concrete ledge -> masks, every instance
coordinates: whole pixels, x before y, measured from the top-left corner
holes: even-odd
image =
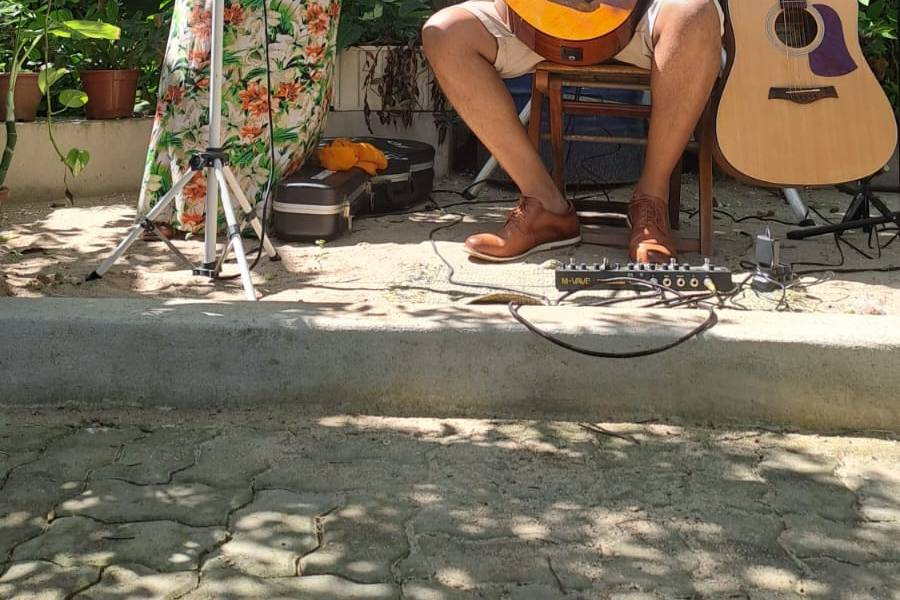
[[[632,360],[596,360],[559,349],[525,331],[507,315],[506,308],[420,307],[395,315],[284,303],[194,304],[145,300],[9,299],[0,302],[0,404],[113,403],[119,405],[252,408],[263,403],[305,413],[351,412],[398,415],[580,419],[637,419],[653,417],[703,423],[787,425],[818,430],[871,429],[900,431],[900,317],[725,312],[714,330],[674,351],[651,358]],[[702,313],[634,311],[543,307],[522,309],[529,318],[586,346],[610,350],[636,349],[666,341],[703,319]]]
[[[120,193],[138,193],[140,189],[153,122],[151,117],[113,120],[54,120],[54,136],[63,152],[74,147],[87,150],[91,157],[88,165],[78,177],[69,177],[69,187],[77,197],[103,196]],[[46,120],[17,124],[18,138],[17,147],[5,186],[11,190],[11,202],[22,199],[46,201],[55,201],[63,198],[65,169],[54,152],[48,138]],[[374,135],[416,139],[432,144],[436,149],[435,170],[438,177],[446,175],[450,169],[450,138],[438,146],[438,134],[432,113],[415,113],[412,128],[382,126],[374,114],[372,120]],[[325,127],[324,135],[333,137],[369,135],[362,110],[343,112],[330,112]],[[0,149],[5,143],[5,131],[0,127]]]
[[[139,190],[146,158],[148,144],[153,122],[152,117],[114,120],[79,120],[55,119],[54,124],[54,136],[64,153],[74,147],[87,150],[91,157],[88,165],[78,177],[69,177],[69,187],[76,196],[87,197],[132,192]],[[28,123],[17,123],[18,141],[8,177],[5,185],[11,189],[11,201],[19,199],[59,200],[63,197],[65,168],[53,150],[49,140],[46,119]],[[0,145],[5,144],[5,132],[0,132]]]

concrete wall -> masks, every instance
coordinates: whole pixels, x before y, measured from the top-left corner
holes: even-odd
[[[656,419],[745,426],[762,423],[826,431],[875,429],[900,433],[900,317],[826,314],[722,312],[718,326],[676,349],[648,358],[629,360],[592,359],[552,346],[513,321],[505,307],[424,306],[388,313],[279,302],[201,304],[166,300],[65,298],[0,299],[0,405],[158,406],[253,409],[266,405],[297,414],[353,413],[408,416],[614,420]],[[706,318],[703,311],[628,310],[581,307],[527,307],[522,313],[549,331],[583,347],[616,352],[659,346]]]
[[[151,117],[108,121],[66,120],[54,122],[54,135],[62,151],[75,147],[87,150],[91,156],[89,166],[76,178],[69,178],[69,187],[76,196],[86,197],[123,193],[137,193],[141,182],[152,124]],[[52,201],[62,199],[64,190],[63,179],[65,169],[54,152],[48,139],[46,121],[18,124],[18,142],[11,169],[5,185],[11,190],[11,202],[20,199]],[[417,113],[412,127],[407,130],[379,125],[377,116],[372,115],[375,134],[380,136],[413,138],[437,145],[437,133],[431,113]],[[362,111],[331,112],[326,127],[325,136],[369,135]],[[449,143],[439,149],[436,167],[439,176],[449,172]],[[0,148],[5,142],[5,132],[0,129]]]
[[[152,123],[150,118],[106,121],[67,120],[54,122],[54,136],[64,153],[74,146],[86,150],[92,155],[88,167],[76,178],[70,178],[69,188],[78,196],[95,196],[137,191],[140,185]],[[11,191],[11,200],[23,199],[51,201],[61,199],[64,191],[63,180],[65,169],[54,152],[48,138],[46,120],[30,123],[17,123],[18,141],[10,172],[5,184]],[[0,144],[5,144],[5,132],[0,132]]]

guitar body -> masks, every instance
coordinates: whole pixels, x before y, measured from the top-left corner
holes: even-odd
[[[646,3],[642,0],[607,0],[597,4],[592,11],[578,10],[552,0],[498,0],[501,9],[505,5],[510,28],[522,42],[549,61],[565,64],[581,66],[601,63],[618,54],[630,40],[641,17],[641,9]]]
[[[716,113],[716,151],[718,162],[732,174],[759,184],[787,187],[799,185],[824,186],[861,179],[878,171],[889,161],[897,142],[897,127],[894,111],[866,61],[859,44],[857,28],[857,0],[729,0],[728,5],[728,46],[729,62]]]

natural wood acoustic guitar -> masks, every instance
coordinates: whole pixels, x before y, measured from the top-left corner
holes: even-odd
[[[862,54],[857,34],[858,0],[728,0],[726,45],[729,59],[716,111],[716,151],[718,162],[732,174],[759,184],[776,186],[829,185],[861,179],[878,171],[889,161],[897,142],[897,125],[894,111]]]
[[[632,38],[636,26],[643,14],[646,0],[498,0],[499,8],[506,8],[509,26],[519,39],[550,62],[582,66],[601,63],[618,54]]]

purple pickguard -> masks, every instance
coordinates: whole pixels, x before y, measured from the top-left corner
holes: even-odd
[[[816,75],[824,77],[836,77],[845,75],[855,70],[857,66],[850,55],[845,40],[840,15],[829,6],[824,4],[814,4],[822,18],[824,25],[824,34],[821,44],[813,51],[809,55],[810,68]]]

